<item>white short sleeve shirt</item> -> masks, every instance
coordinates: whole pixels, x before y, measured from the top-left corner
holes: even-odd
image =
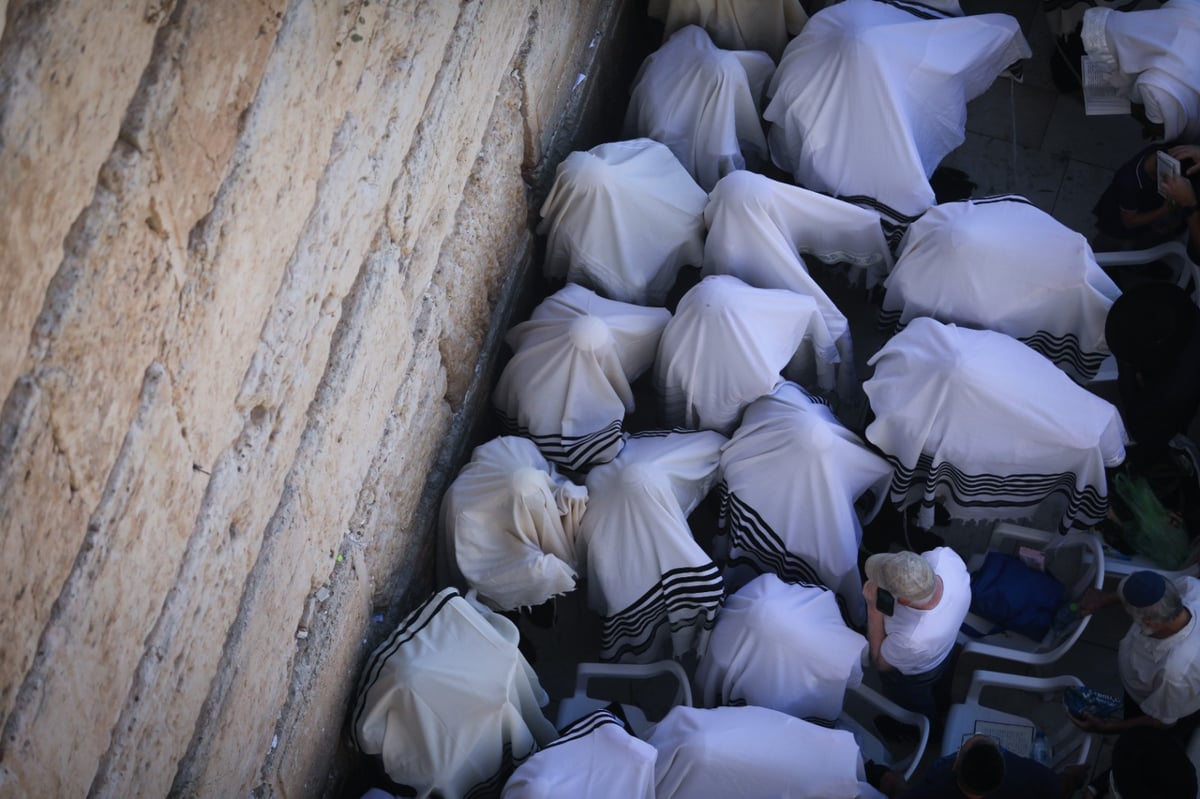
[[[1192,615],[1185,627],[1169,637],[1160,639],[1152,637],[1142,625],[1135,623],[1121,641],[1118,650],[1119,675],[1126,690],[1146,714],[1166,724],[1173,724],[1181,718],[1200,710],[1200,627],[1197,623],[1197,614],[1200,610],[1200,580],[1189,576],[1174,580],[1185,605]]]
[[[948,547],[939,547],[922,554],[943,582],[943,595],[935,607],[925,610],[920,610],[897,603],[893,616],[884,618],[885,637],[881,646],[881,654],[889,664],[905,675],[914,675],[928,671],[936,666],[950,653],[971,602],[970,577],[965,564],[959,555]]]

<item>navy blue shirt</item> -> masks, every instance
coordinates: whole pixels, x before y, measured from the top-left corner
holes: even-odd
[[[1006,750],[1002,750],[1005,763],[1005,774],[1004,781],[1000,788],[987,795],[987,799],[1059,799],[1061,792],[1059,777],[1053,770],[1031,759],[1018,756]],[[940,758],[929,766],[920,782],[913,785],[902,795],[902,799],[965,799],[966,795],[957,787],[953,769],[956,753]]]

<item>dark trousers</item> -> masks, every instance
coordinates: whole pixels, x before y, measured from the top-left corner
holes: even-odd
[[[957,644],[948,655],[935,667],[919,674],[906,675],[893,668],[879,673],[884,696],[903,708],[929,717],[935,730],[941,730],[944,714],[950,703],[950,692],[954,666],[960,648]]]

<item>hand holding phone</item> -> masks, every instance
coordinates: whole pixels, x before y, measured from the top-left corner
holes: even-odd
[[[895,598],[890,592],[882,588],[878,588],[876,592],[876,609],[887,616],[893,616],[895,607]]]

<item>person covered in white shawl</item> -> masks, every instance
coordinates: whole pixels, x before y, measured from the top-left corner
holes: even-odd
[[[435,795],[450,799],[474,795],[496,795],[518,763],[559,735],[540,709],[549,701],[534,671],[518,649],[518,630],[510,621],[453,588],[444,588],[411,612],[369,657],[360,680],[351,725],[353,743],[363,753],[379,757],[389,778],[412,789],[419,798]]]
[[[1161,138],[1167,140],[1197,141],[1200,137],[1200,0],[1170,0],[1161,7],[1130,11],[1120,11],[1107,7],[1090,8],[1083,15],[1082,38],[1087,55],[1101,73],[1110,75],[1133,102],[1143,106],[1146,120],[1162,126]]]
[[[1107,511],[1106,469],[1123,463],[1127,437],[1117,408],[1073,382],[1048,360],[1006,334],[942,324],[930,318],[918,318],[884,345],[869,362],[875,375],[863,385],[875,417],[864,433],[897,468],[890,489],[890,500],[900,509],[919,502],[918,526],[932,526],[934,505],[940,503],[952,517],[968,520],[1029,519],[1040,529],[1085,529],[1102,521]]]
[[[696,684],[704,707],[745,704],[771,708],[796,717],[832,724],[841,713],[846,689],[862,684],[862,663],[868,640],[845,625],[833,593],[821,587],[787,583],[772,574],[762,574],[728,597],[719,615],[706,652],[696,671]]]
[[[943,322],[1009,334],[1051,360],[1078,382],[1092,379],[1108,353],[1104,332],[1106,316],[1121,291],[1098,264],[1086,239],[1019,196],[1007,196],[947,203],[933,207],[911,226],[904,239],[895,269],[887,279],[880,318],[883,325],[901,327],[925,315]]]
[[[703,29],[692,24],[675,32],[658,50],[646,58],[634,80],[624,125],[625,138],[646,137],[665,143],[705,192],[730,171],[759,166],[767,157],[767,144],[760,119],[761,97],[775,66],[770,56],[760,51],[733,51],[717,48]]]
[[[623,799],[654,799],[656,750],[649,744],[631,735],[611,711],[598,710],[569,725],[557,739],[520,764],[505,785],[500,799],[609,799],[614,796]]]
[[[789,37],[799,33],[809,18],[799,0],[649,0],[648,16],[664,22],[664,39],[688,24],[703,27],[718,47],[728,50],[756,50],[765,52],[778,62]]]
[[[576,538],[587,501],[587,490],[558,474],[529,439],[504,435],[477,447],[443,497],[438,565],[440,584],[475,589],[481,599],[496,610],[505,611],[534,606],[575,589],[578,564]]]
[[[858,0],[846,0],[816,13],[798,36],[789,44],[768,89],[770,100],[763,117],[772,124],[768,136],[772,159],[802,186],[878,210],[886,223],[900,229],[935,203],[934,192],[927,180],[943,158],[965,140],[966,102],[984,92],[1000,73],[1031,53],[1015,18],[1001,13],[947,18],[919,5]]]
[[[707,195],[665,144],[647,138],[601,144],[587,151],[574,151],[558,165],[554,182],[540,210],[541,220],[537,232],[548,236],[543,273],[591,288],[611,299],[643,305],[663,305],[681,266],[702,264],[705,229],[703,215]]]
[[[805,383],[814,371],[819,389],[833,389],[835,366],[840,360],[835,341],[815,299],[788,290],[755,288],[732,276],[716,275],[704,278],[683,296],[662,335],[654,370],[654,382],[659,402],[660,423],[667,427],[716,430],[727,435],[737,426],[745,406],[759,397],[772,392],[787,376]]]
[[[853,624],[863,624],[866,618],[858,560],[863,524],[870,521],[886,499],[893,468],[835,417],[828,407],[815,401],[796,384],[785,383],[769,396],[762,397],[747,407],[742,423],[721,452],[723,519],[729,541],[728,566],[724,577],[732,590],[757,573],[772,572],[786,581],[825,586],[834,590]]]
[[[623,418],[635,408],[631,383],[652,366],[662,331],[672,315],[665,308],[649,308],[602,298],[587,288],[570,283],[537,306],[528,321],[512,327],[505,340],[515,353],[502,372],[491,398],[506,432],[531,438],[548,460],[574,471],[611,460],[620,449]]]
[[[723,596],[723,585],[718,567],[696,541],[686,519],[715,485],[723,436],[710,431],[675,431],[627,434],[625,446],[614,461],[595,467],[587,477],[589,500],[579,534],[580,554],[586,564],[589,606],[602,617],[600,656],[603,661],[641,663],[704,652]]]
[[[707,709],[677,706],[647,734],[647,741],[656,748],[656,799],[780,799],[882,799],[883,795],[867,783],[862,753],[851,732],[819,726],[769,708],[750,706]]]
[[[838,349],[837,385],[839,395],[849,399],[857,389],[851,333],[848,320],[810,273],[804,255],[826,264],[848,265],[847,279],[855,283],[861,277],[868,290],[881,282],[894,262],[877,214],[849,203],[747,171],[737,171],[723,177],[710,193],[704,216],[709,230],[705,245],[703,275],[725,274],[734,276],[757,288],[784,288],[815,299]]]

